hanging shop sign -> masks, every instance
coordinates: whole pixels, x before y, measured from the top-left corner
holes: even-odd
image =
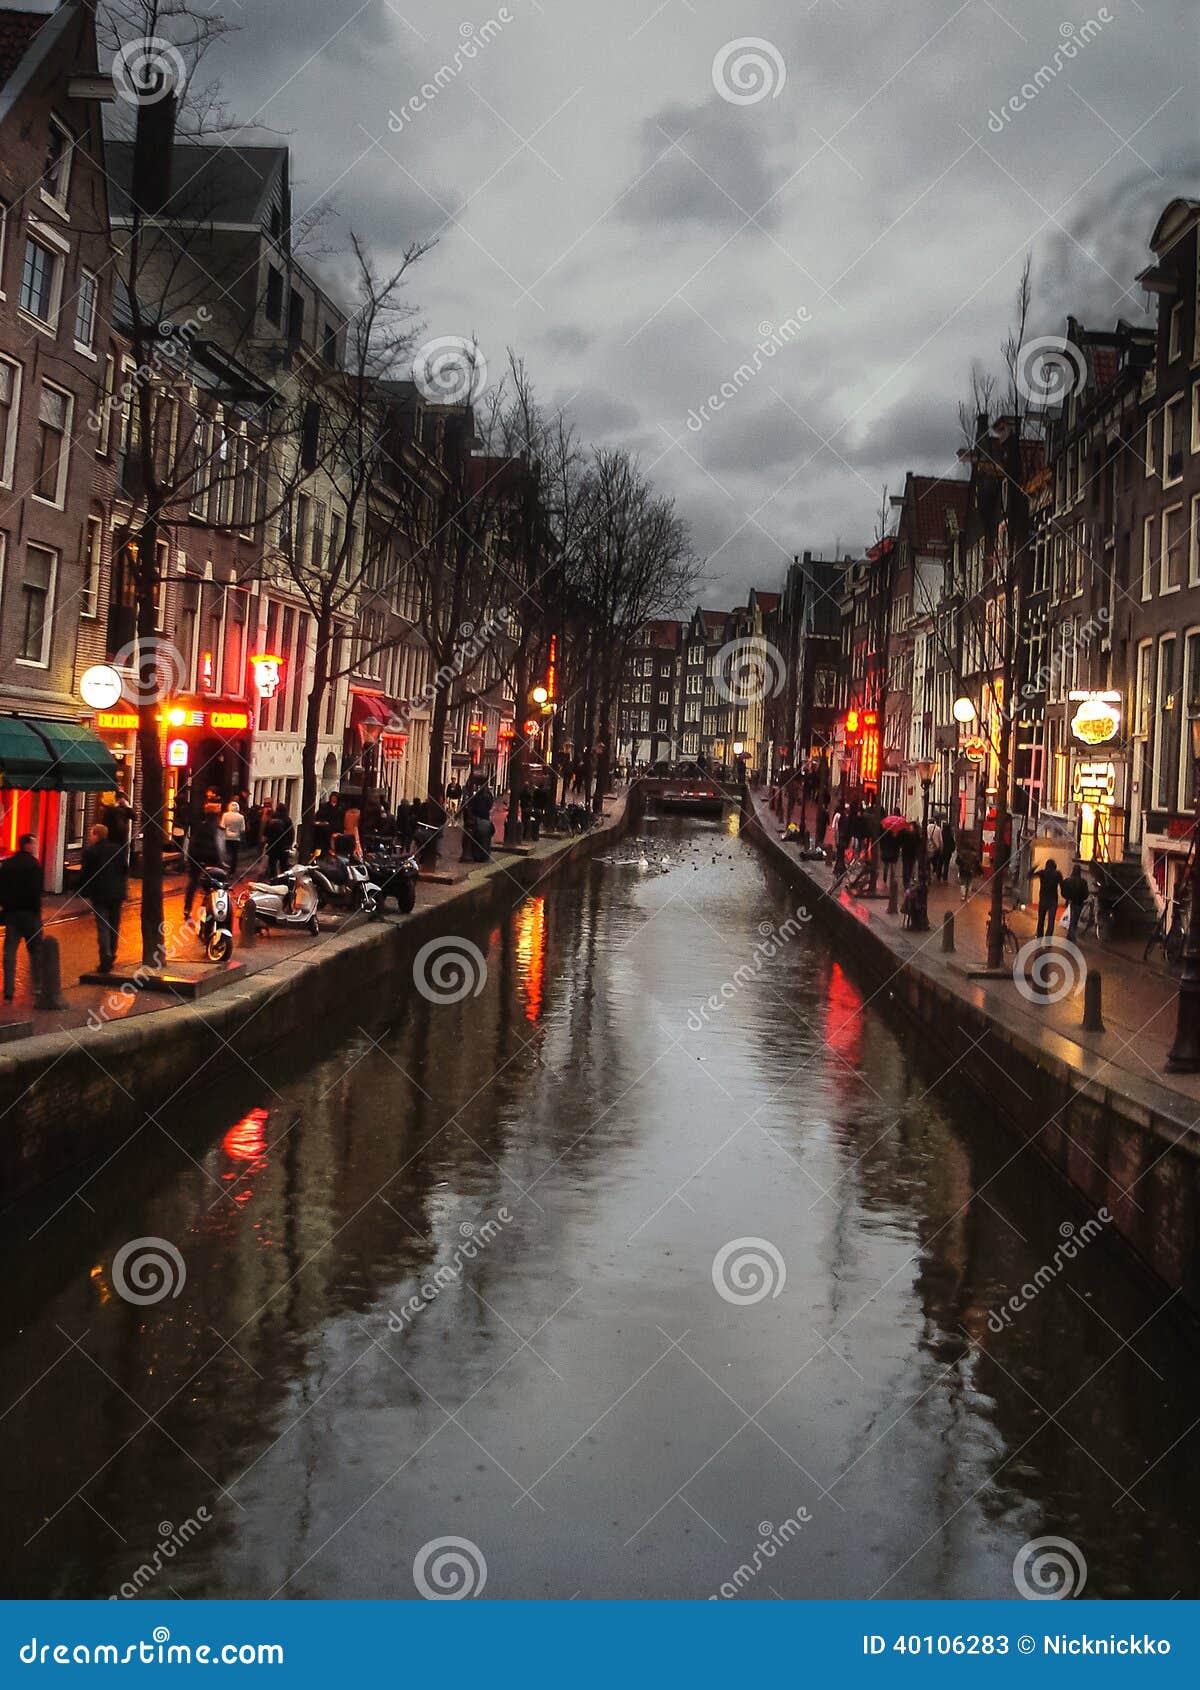
[[[173,728],[201,729],[207,727],[216,732],[247,731],[252,725],[250,713],[244,709],[214,708],[210,710],[195,709],[173,704],[166,709],[165,718],[168,725]]]
[[[169,767],[177,768],[187,766],[189,759],[189,748],[188,743],[185,739],[177,738],[170,741],[167,748],[167,763]]]
[[[1080,760],[1074,765],[1072,789],[1074,801],[1094,804],[1111,803],[1115,795],[1117,783],[1117,772],[1115,763],[1111,760]]]
[[[1077,705],[1070,724],[1072,733],[1078,742],[1091,746],[1106,744],[1115,739],[1120,730],[1121,716],[1120,712],[1121,696],[1118,692],[1073,691],[1069,695],[1070,702]]]
[[[101,732],[125,732],[136,730],[139,725],[139,716],[133,712],[114,710],[98,709],[95,718],[95,728]]]
[[[972,736],[963,741],[962,754],[967,760],[975,764],[982,764],[987,760],[988,752],[988,742],[980,736]]]
[[[121,676],[115,668],[103,664],[89,667],[80,678],[79,689],[81,698],[91,708],[103,711],[111,710],[122,697],[123,684]]]
[[[283,661],[279,656],[271,654],[261,654],[251,657],[250,662],[255,688],[260,699],[269,699],[275,696],[281,683],[283,668]]]

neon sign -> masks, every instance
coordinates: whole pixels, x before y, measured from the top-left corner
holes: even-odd
[[[250,661],[256,690],[260,698],[267,699],[274,697],[282,681],[283,660],[279,656],[271,654],[259,654],[251,657]]]

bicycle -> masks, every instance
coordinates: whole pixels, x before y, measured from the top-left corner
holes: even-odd
[[[1143,960],[1148,962],[1156,948],[1160,949],[1164,959],[1169,966],[1177,966],[1182,956],[1186,937],[1187,923],[1184,911],[1184,900],[1172,897],[1160,913],[1158,921],[1145,946]]]

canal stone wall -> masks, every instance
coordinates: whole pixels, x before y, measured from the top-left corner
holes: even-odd
[[[221,1076],[290,1040],[305,1041],[306,1054],[313,1049],[315,1027],[323,1040],[403,1002],[404,992],[412,992],[414,955],[431,937],[469,932],[570,863],[614,842],[637,819],[638,805],[621,803],[604,826],[529,856],[508,855],[480,870],[454,895],[417,908],[397,923],[386,919],[327,936],[317,945],[201,999],[92,1029],[80,1028],[30,1038],[0,1051],[0,1189],[6,1202],[72,1167],[113,1152],[170,1108],[211,1088],[215,1097]],[[284,945],[286,938],[259,942]]]
[[[801,892],[806,906],[831,939],[837,953],[869,988],[875,1008],[887,1016],[896,1011],[920,1027],[922,1038],[960,1074],[1009,1131],[1018,1134],[1094,1211],[1105,1207],[1135,1266],[1160,1285],[1179,1292],[1194,1312],[1200,1313],[1200,1142],[1188,1098],[1152,1081],[1121,1074],[1093,1053],[1037,1026],[1019,999],[1003,1004],[995,992],[986,995],[958,964],[926,947],[918,958],[900,955],[863,906],[832,896],[747,808],[743,814],[743,834],[759,846],[778,872]]]

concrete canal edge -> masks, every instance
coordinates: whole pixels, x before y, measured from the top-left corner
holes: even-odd
[[[326,1033],[362,1019],[364,1002],[399,1003],[406,987],[411,992],[413,957],[426,941],[447,934],[469,934],[568,865],[619,839],[636,819],[637,806],[626,801],[601,828],[560,842],[551,852],[527,856],[506,855],[474,874],[456,895],[418,908],[399,922],[387,919],[330,935],[302,951],[205,998],[92,1029],[78,1028],[34,1037],[0,1050],[0,1190],[6,1203],[72,1167],[118,1149],[162,1109],[200,1094],[232,1068],[239,1068],[293,1037],[310,1041],[315,1019]],[[282,945],[291,941],[276,938],[259,942]]]
[[[839,956],[877,997],[876,1006],[886,1016],[896,1011],[919,1026],[923,1038],[958,1071],[1009,1131],[1031,1145],[1093,1212],[1104,1208],[1137,1267],[1200,1314],[1200,1140],[1185,1098],[1151,1082],[1124,1075],[1116,1085],[1109,1065],[1090,1052],[1049,1035],[1039,1041],[1015,996],[1011,1012],[983,999],[964,974],[960,986],[941,957],[927,951],[918,959],[900,955],[861,908],[831,896],[746,807],[743,811],[743,834],[760,848],[781,877],[799,890],[806,908],[833,939]]]

